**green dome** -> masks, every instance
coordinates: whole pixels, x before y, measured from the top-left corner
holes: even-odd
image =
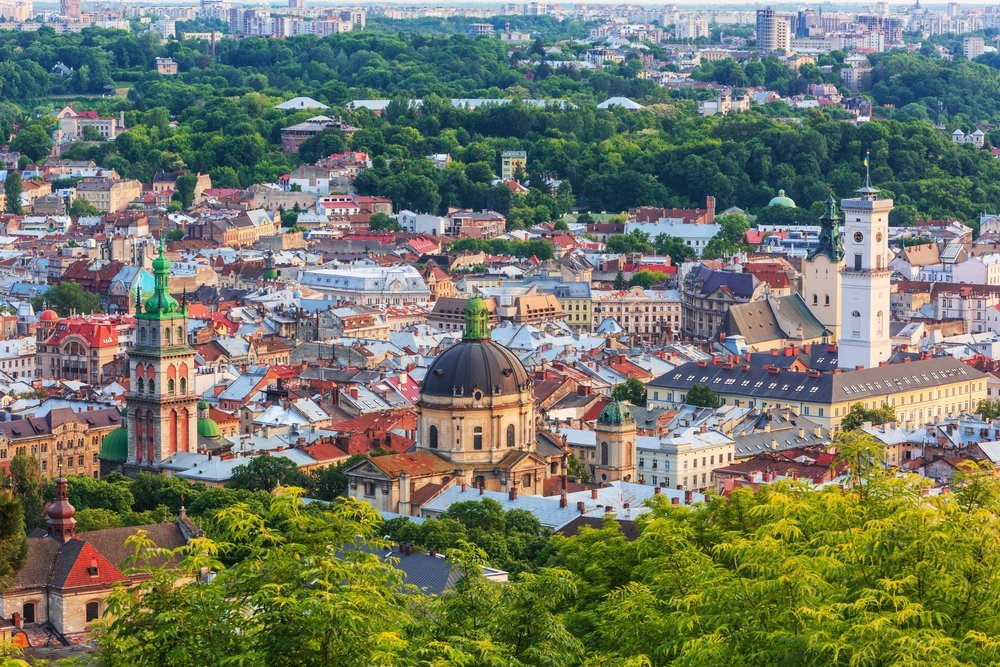
[[[791,198],[787,197],[784,190],[779,190],[778,196],[771,199],[768,205],[770,207],[780,206],[782,207],[795,208],[796,204]]]
[[[611,425],[620,425],[624,423],[633,421],[633,417],[628,407],[622,401],[614,401],[606,406],[599,415],[598,424]]]
[[[179,302],[168,293],[164,293],[154,292],[153,296],[148,299],[145,303],[145,312],[150,313],[174,313],[180,311]]]
[[[113,430],[103,439],[100,451],[99,458],[102,460],[114,462],[123,462],[127,460],[128,456],[128,432],[126,427],[122,426]]]
[[[208,438],[216,438],[221,437],[221,429],[215,421],[209,418],[199,418],[197,425],[198,433],[199,437]]]
[[[198,402],[199,417],[197,423],[197,429],[199,437],[206,438],[217,438],[221,437],[221,430],[217,423],[208,417],[209,404],[204,399]]]

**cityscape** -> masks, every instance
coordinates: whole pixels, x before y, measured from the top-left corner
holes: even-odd
[[[952,2],[725,4],[502,3],[164,2],[0,0],[0,664],[120,667],[398,665],[561,667],[692,665],[994,665],[1000,663],[1000,291],[1000,5]]]

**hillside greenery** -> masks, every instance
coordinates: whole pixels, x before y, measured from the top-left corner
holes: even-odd
[[[1000,485],[990,469],[965,468],[953,480],[953,493],[927,496],[925,479],[891,474],[881,464],[882,446],[865,432],[857,431],[840,436],[840,460],[849,466],[849,481],[819,489],[791,481],[731,493],[691,507],[672,505],[665,496],[654,496],[650,512],[639,517],[639,538],[629,542],[613,519],[572,537],[555,536],[542,543],[533,517],[475,501],[454,506],[447,515],[407,529],[398,521],[386,523],[370,507],[347,499],[327,505],[303,504],[296,490],[281,487],[252,505],[238,503],[219,510],[204,523],[209,535],[176,551],[172,563],[194,579],[211,570],[216,576],[201,585],[175,586],[178,571],[161,567],[135,591],[115,593],[99,641],[101,665],[218,665],[220,656],[241,665],[346,665],[350,664],[558,666],[639,665],[990,665],[1000,661]],[[447,553],[462,579],[442,596],[431,596],[405,584],[399,571],[375,555],[388,550],[385,533],[435,546],[453,546]],[[532,563],[503,583],[485,580],[480,567],[511,555],[512,547]],[[163,557],[139,536],[131,540],[140,556]]]

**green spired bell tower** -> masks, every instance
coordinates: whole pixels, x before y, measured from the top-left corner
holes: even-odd
[[[155,286],[152,296],[143,303],[140,292],[136,294],[135,314],[137,325],[135,344],[129,351],[130,388],[127,396],[128,420],[128,464],[130,468],[157,469],[162,461],[177,452],[197,452],[197,396],[194,390],[194,350],[187,344],[187,307],[169,294],[170,261],[164,256],[163,242],[161,238],[158,257],[153,262]]]

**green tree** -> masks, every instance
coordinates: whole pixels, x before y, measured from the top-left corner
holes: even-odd
[[[20,173],[15,170],[9,170],[4,182],[5,190],[5,208],[6,212],[18,215],[22,214],[22,206],[21,199],[23,191],[22,179]]]
[[[179,241],[184,239],[185,235],[184,230],[180,227],[176,227],[165,234],[168,241]]]
[[[378,212],[372,214],[369,223],[369,228],[373,231],[385,231],[398,232],[403,231],[403,228],[395,218],[389,215]]]
[[[649,241],[648,235],[638,230],[632,232],[627,234],[616,234],[609,236],[606,245],[607,251],[613,253],[628,253],[651,254],[655,252],[655,248]]]
[[[628,286],[639,286],[649,290],[653,285],[667,281],[667,275],[648,270],[641,270],[634,273],[628,282]]]
[[[45,500],[40,470],[36,459],[27,454],[16,454],[11,460],[9,470],[12,491],[19,501],[23,509],[24,524],[28,530],[44,525],[44,518]]]
[[[190,173],[180,175],[176,178],[173,198],[180,203],[183,209],[188,209],[194,202],[196,188],[198,179],[196,174]]]
[[[878,408],[865,408],[863,404],[857,403],[852,405],[848,413],[843,419],[840,425],[843,430],[850,431],[861,427],[864,423],[869,422],[874,425],[879,425],[897,420],[896,419],[895,411],[893,407],[885,404]]]
[[[238,489],[272,491],[279,486],[298,486],[305,487],[307,483],[305,476],[298,468],[294,462],[287,458],[279,456],[261,455],[252,457],[248,463],[235,467],[229,483],[230,487]]]
[[[77,197],[73,201],[66,212],[72,217],[77,218],[83,216],[95,216],[100,215],[100,211],[95,206],[85,199],[81,197]]]
[[[682,239],[664,234],[659,234],[655,239],[655,249],[658,254],[662,255],[666,255],[670,257],[672,265],[678,266],[696,256],[694,250],[683,241]]]
[[[628,282],[625,277],[623,269],[619,268],[616,274],[614,282],[614,288],[617,290],[625,290],[628,286]]]
[[[19,152],[26,156],[34,163],[40,162],[49,155],[53,145],[53,141],[45,127],[37,124],[33,124],[25,127],[19,131],[17,135],[10,143],[11,150]]]
[[[0,490],[0,587],[5,587],[9,584],[12,577],[24,563],[27,555],[27,545],[23,507],[18,497],[10,490]]]
[[[623,383],[616,385],[612,391],[612,399],[619,401],[626,401],[638,406],[646,406],[646,389],[644,384],[636,378],[630,378]]]
[[[695,384],[687,393],[685,404],[703,407],[716,408],[721,407],[721,402],[719,397],[708,385],[700,384]]]
[[[355,454],[344,462],[308,472],[308,481],[306,487],[309,497],[324,500],[331,501],[346,495],[348,486],[347,476],[344,471],[349,466],[364,458],[364,456]]]
[[[49,288],[47,292],[32,299],[33,306],[37,311],[46,306],[55,310],[61,316],[67,316],[72,312],[80,314],[89,314],[101,311],[101,300],[99,295],[84,290],[77,282],[63,282]]]

